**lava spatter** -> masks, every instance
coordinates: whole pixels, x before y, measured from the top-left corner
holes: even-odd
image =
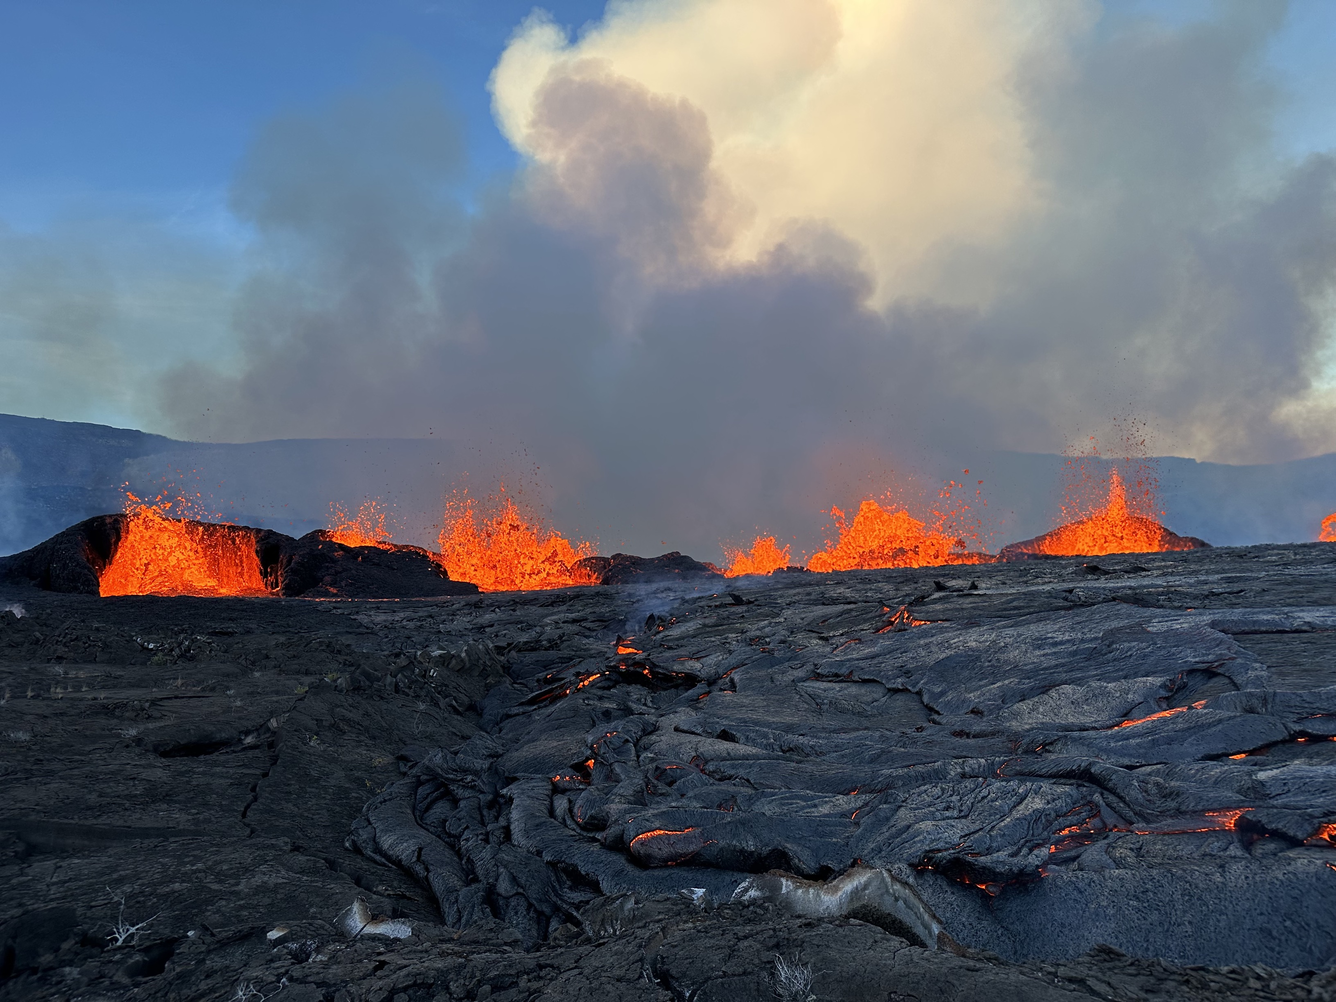
[[[458,494],[448,504],[439,538],[440,559],[452,579],[472,582],[485,592],[538,590],[597,584],[598,575],[577,565],[580,560],[595,555],[592,545],[585,542],[573,543],[554,530],[547,528],[535,517],[526,517],[512,498],[506,495],[503,487],[493,500],[493,514],[480,516],[476,502],[465,494]]]
[[[134,595],[261,596],[273,594],[264,581],[253,535],[229,525],[203,522],[176,516],[174,511],[189,511],[193,505],[186,499],[180,498],[146,502],[127,492],[125,527],[112,559],[99,575],[99,589],[102,596]]]
[[[730,565],[723,571],[726,577],[737,577],[747,575],[768,575],[789,565],[790,561],[790,547],[779,548],[774,536],[764,537],[757,536],[749,551],[724,547],[725,555]]]
[[[839,532],[839,540],[813,556],[806,565],[810,571],[822,572],[980,563],[993,560],[992,556],[967,550],[965,539],[929,528],[925,522],[911,516],[907,510],[888,510],[870,498],[862,502],[852,521],[847,521],[844,512],[837,507],[830,509]]]
[[[355,516],[350,515],[347,509],[337,504],[331,505],[331,526],[327,533],[329,539],[342,544],[355,547],[370,546],[384,547],[390,544],[393,535],[387,527],[387,511],[377,500],[367,500],[361,504]]]

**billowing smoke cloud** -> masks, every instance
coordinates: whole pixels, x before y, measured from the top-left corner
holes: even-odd
[[[581,80],[636,82],[705,116],[712,145],[709,168],[711,193],[731,192],[734,209],[700,249],[729,262],[753,261],[807,221],[828,225],[860,245],[878,288],[877,303],[911,293],[972,300],[984,292],[934,273],[942,244],[994,245],[1037,203],[1036,176],[1028,141],[1029,120],[1015,87],[1018,70],[1081,21],[1081,7],[1025,2],[944,4],[749,0],[673,3],[657,1],[612,5],[602,24],[571,46],[558,26],[536,14],[522,27],[495,69],[493,88],[498,122],[517,149],[556,175],[571,198],[591,215],[617,209],[594,194],[586,172],[590,158],[616,149],[583,142],[571,128],[570,110],[580,107]],[[610,138],[636,126],[628,108],[607,107],[601,131]]]
[[[542,466],[560,520],[643,550],[663,540],[700,551],[759,527],[812,540],[816,513],[883,470],[994,448],[1053,450],[1132,411],[1154,428],[1160,450],[1226,461],[1264,461],[1329,450],[1336,417],[1323,371],[1336,273],[1336,160],[1326,154],[1289,164],[1270,152],[1269,125],[1277,103],[1261,56],[1283,12],[1278,6],[1222,5],[1211,18],[1179,27],[1104,14],[1089,4],[646,0],[613,5],[604,20],[574,43],[540,16],[522,25],[493,75],[497,120],[526,161],[518,175],[467,213],[454,200],[463,153],[452,118],[430,86],[413,84],[272,123],[258,138],[235,183],[233,206],[256,230],[253,271],[235,315],[245,361],[235,372],[192,366],[165,381],[161,405],[183,433],[213,438],[441,434],[479,449],[478,474],[523,454]]]

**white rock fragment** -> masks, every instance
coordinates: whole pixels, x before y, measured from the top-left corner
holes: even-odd
[[[366,900],[358,896],[352,904],[340,912],[333,923],[349,938],[356,938],[363,935],[377,935],[397,939],[403,939],[412,935],[411,924],[405,920],[372,915]]]

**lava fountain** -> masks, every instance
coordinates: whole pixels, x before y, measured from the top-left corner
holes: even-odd
[[[725,555],[730,564],[723,573],[728,577],[737,577],[747,575],[767,575],[790,565],[790,547],[779,548],[774,536],[758,537],[754,541],[750,551],[724,547]]]
[[[173,506],[187,507],[183,500],[147,503],[128,493],[124,529],[111,560],[99,575],[99,589],[102,596],[136,595],[263,596],[274,594],[264,581],[254,534],[230,525],[202,522],[168,515]]]
[[[479,517],[474,500],[465,494],[457,494],[447,505],[443,527],[439,535],[440,560],[453,580],[473,582],[484,592],[537,590],[596,584],[600,581],[596,573],[579,565],[580,561],[595,555],[592,544],[584,542],[574,544],[554,530],[544,527],[537,518],[526,519],[512,498],[505,495],[503,486],[492,515]]]
[[[342,505],[331,504],[332,524],[325,536],[335,542],[354,547],[368,546],[387,547],[392,536],[386,525],[387,512],[376,500],[367,500],[360,506],[356,516],[351,516]]]
[[[1134,513],[1129,505],[1126,489],[1116,468],[1111,468],[1109,490],[1106,502],[1091,514],[1066,524],[1033,539],[1003,547],[1001,557],[1007,559],[1028,555],[1077,556],[1096,556],[1112,554],[1181,551],[1208,546],[1201,539],[1176,535],[1151,516]],[[1141,498],[1148,507],[1153,497],[1148,487]]]
[[[839,531],[839,540],[811,558],[807,566],[810,571],[821,572],[983,563],[994,560],[989,554],[967,550],[965,539],[929,528],[926,523],[911,516],[907,510],[888,510],[871,499],[862,502],[852,521],[848,522],[840,508],[832,507],[831,512]]]
[[[1318,541],[1329,542],[1336,542],[1336,513],[1332,513],[1322,520]]]

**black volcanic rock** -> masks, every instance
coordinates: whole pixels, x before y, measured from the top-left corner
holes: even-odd
[[[1101,558],[1099,575],[1074,560],[746,579],[721,595],[711,580],[385,603],[87,596],[0,585],[0,999],[291,999],[297,1002],[582,1002],[606,998],[662,1002],[764,1002],[777,997],[777,956],[810,970],[817,1000],[1327,1000],[1336,988],[1331,823],[1335,823],[1336,547],[1314,544]]]
[[[45,590],[69,593],[97,595],[99,575],[110,562],[124,531],[126,516],[119,513],[92,517],[60,532],[26,551],[0,558],[0,581],[29,582]]]
[[[941,588],[919,571],[762,580],[728,603],[713,595],[683,594],[629,641],[564,641],[565,667],[495,688],[483,705],[482,731],[459,749],[439,749],[369,804],[352,840],[366,855],[395,863],[430,888],[450,926],[501,918],[533,946],[581,911],[593,885],[605,895],[683,893],[714,902],[770,900],[833,915],[871,907],[898,927],[936,929],[958,943],[1017,959],[1070,959],[1100,944],[1189,963],[1254,963],[1317,968],[1336,962],[1336,903],[1325,898],[1336,813],[1336,666],[1318,689],[1287,684],[1231,638],[1238,633],[1336,631],[1336,610],[1304,607],[1331,600],[1332,585],[1318,583],[1332,551],[1304,548],[1312,591],[1291,608],[1264,586],[1237,588],[1268,605],[1220,612],[1218,579],[1234,565],[1229,554],[1153,554],[1070,585],[1075,559],[1027,567],[971,566],[978,589]],[[881,883],[862,904],[823,881],[867,867]],[[750,875],[780,870],[807,889],[759,888]],[[1170,597],[1157,579],[1173,573],[1201,575],[1201,583]],[[898,630],[896,609],[911,602],[918,627]],[[1282,941],[1265,932],[1282,919],[1290,924]]]
[[[597,556],[582,559],[576,563],[575,567],[599,575],[599,584],[614,585],[632,583],[653,583],[723,575],[713,563],[697,561],[674,550],[656,557],[647,558],[623,553],[616,553],[609,557]]]
[[[287,597],[405,598],[474,594],[479,590],[472,583],[451,581],[445,569],[423,548],[399,545],[354,547],[333,541],[325,531],[314,531],[297,539],[271,530],[236,525],[193,522],[203,536],[227,537],[229,544],[254,547],[263,579],[276,595]],[[0,558],[0,581],[30,583],[47,591],[99,595],[99,576],[111,562],[125,532],[128,515],[110,514],[85,520],[24,552]]]
[[[405,598],[476,594],[478,587],[470,583],[452,581],[443,566],[426,549],[405,545],[352,547],[332,540],[321,529],[294,540],[284,537],[279,552],[266,567],[266,575],[279,583],[278,592],[286,597]]]

